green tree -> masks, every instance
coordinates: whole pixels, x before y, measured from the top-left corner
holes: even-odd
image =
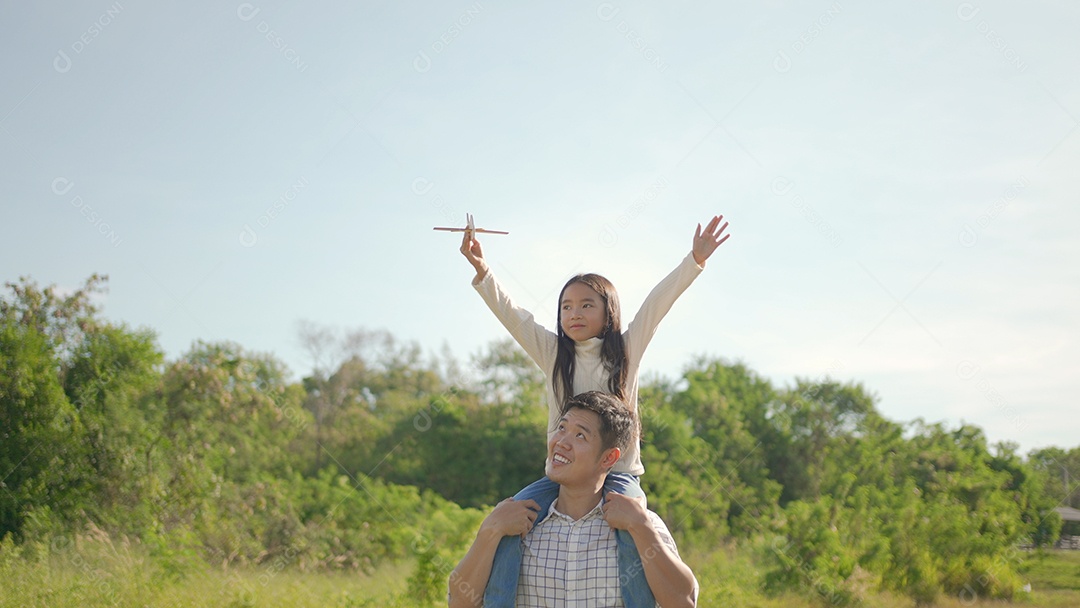
[[[989,464],[992,469],[1008,474],[1009,478],[1003,488],[1007,492],[1012,492],[1013,499],[1019,507],[1022,521],[1021,537],[1026,537],[1035,547],[1043,547],[1052,545],[1060,535],[1062,525],[1060,516],[1052,510],[1059,504],[1046,490],[1046,481],[1032,465],[1030,461],[1024,461],[1017,454],[1017,444],[1010,442],[1001,442],[996,445],[995,453]]]
[[[18,283],[6,282],[5,287],[13,293],[9,298],[0,298],[0,315],[24,327],[32,327],[45,336],[46,341],[58,363],[67,362],[81,343],[85,334],[96,329],[101,322],[96,316],[100,309],[92,302],[94,296],[105,292],[108,276],[92,274],[82,287],[65,296],[58,293],[55,285],[41,288],[29,277],[21,277]],[[57,371],[64,371],[58,366]]]
[[[489,344],[486,351],[472,357],[472,366],[479,375],[479,391],[483,402],[497,405],[511,403],[526,405],[543,405],[545,377],[543,373],[521,348],[509,337]]]
[[[727,512],[728,525],[735,534],[744,535],[764,529],[763,521],[772,516],[781,487],[770,475],[768,459],[778,438],[769,422],[769,407],[777,397],[771,384],[741,363],[729,364],[719,360],[697,359],[683,375],[684,388],[671,397],[671,409],[688,421],[694,438],[705,445],[694,448],[682,442],[669,448],[669,456],[684,460],[685,465],[699,471],[705,488],[713,494],[720,492],[730,503]]]
[[[226,484],[245,485],[269,477],[290,475],[296,465],[293,453],[299,436],[310,421],[310,414],[301,408],[302,388],[286,383],[284,365],[271,356],[248,353],[236,344],[199,342],[179,360],[169,365],[165,373],[162,397],[164,411],[158,440],[169,459],[166,497],[167,507],[161,510],[166,528],[194,521]]]
[[[830,379],[820,383],[798,378],[795,387],[784,391],[774,403],[770,418],[779,438],[770,454],[776,478],[783,486],[782,503],[792,500],[814,500],[821,495],[830,478],[835,479],[851,465],[863,468],[874,467],[874,462],[863,462],[854,456],[862,439],[893,432],[876,411],[875,398],[859,384],[844,384]]]
[[[399,418],[391,434],[384,438],[370,458],[380,460],[372,464],[386,480],[433,490],[442,496],[463,506],[476,507],[493,504],[514,494],[528,484],[543,476],[546,453],[546,413],[539,406],[516,403],[481,404],[474,393],[446,393],[421,401],[411,415]]]
[[[0,536],[9,531],[19,532],[27,514],[36,509],[43,509],[64,522],[79,518],[82,509],[93,503],[93,469],[89,464],[87,436],[80,414],[65,391],[76,354],[90,336],[101,330],[103,324],[96,316],[98,309],[92,302],[93,296],[104,291],[105,277],[94,274],[80,288],[65,297],[53,286],[42,288],[27,276],[17,282],[4,284],[11,294],[0,299],[0,321],[3,325],[0,371],[0,424],[4,438],[0,446],[0,520]]]
[[[19,539],[28,514],[37,509],[46,509],[62,519],[72,518],[87,499],[85,456],[83,445],[84,432],[75,410],[65,396],[58,378],[53,348],[48,337],[36,325],[26,324],[7,309],[0,317],[0,457],[0,538],[11,532]]]
[[[111,519],[112,525],[134,531],[145,525],[150,514],[146,508],[159,488],[154,466],[159,457],[153,450],[157,426],[161,415],[157,395],[161,387],[161,363],[164,357],[156,345],[155,336],[150,330],[132,331],[122,326],[98,324],[94,331],[85,333],[64,367],[63,384],[67,398],[73,404],[85,433],[85,457],[90,470],[88,480],[94,500],[87,507],[87,514],[99,524]]]
[[[1054,507],[1062,506],[1076,508],[1080,508],[1080,447],[1069,449],[1057,447],[1047,447],[1031,451],[1027,459],[1048,501]],[[1080,522],[1070,522],[1060,523],[1060,516],[1048,512],[1044,517],[1038,535],[1041,540],[1055,542],[1060,534],[1080,535]]]

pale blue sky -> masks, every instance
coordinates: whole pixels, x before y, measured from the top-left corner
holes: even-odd
[[[191,2],[168,6],[120,2],[5,4],[0,10],[0,141],[5,227],[0,253],[0,280],[29,275],[41,283],[75,287],[94,271],[110,275],[106,317],[155,329],[168,356],[175,359],[196,340],[234,340],[250,350],[274,352],[299,376],[311,367],[295,336],[297,320],[344,328],[385,329],[434,353],[445,343],[462,360],[505,333],[468,284],[473,272],[457,251],[460,238],[430,228],[463,222],[465,212],[512,235],[482,240],[495,270],[518,300],[551,327],[558,287],[575,271],[600,271],[618,286],[628,321],[650,288],[687,253],[695,224],[723,212],[733,235],[662,323],[643,368],[673,377],[697,354],[739,359],[782,386],[797,376],[861,381],[880,397],[880,409],[893,420],[968,421],[1023,448],[1076,445],[1075,400],[1080,391],[1080,242],[1077,238],[1080,152],[1080,6],[1070,2],[738,3],[551,2],[525,6],[478,2],[335,3]]]

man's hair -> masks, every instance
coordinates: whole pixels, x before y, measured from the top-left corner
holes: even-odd
[[[578,408],[594,412],[598,415],[601,421],[600,432],[602,451],[615,447],[619,448],[624,454],[636,436],[637,426],[637,420],[633,413],[625,403],[613,395],[598,391],[589,391],[577,395],[568,400],[562,407],[561,414],[565,415],[571,408]]]

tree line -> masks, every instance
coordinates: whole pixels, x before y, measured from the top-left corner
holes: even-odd
[[[344,335],[306,324],[299,333],[313,360],[311,375],[290,383],[286,367],[272,355],[251,352],[234,343],[197,343],[175,361],[166,361],[152,330],[104,320],[92,299],[107,281],[96,274],[69,296],[25,278],[9,284],[0,304],[0,549],[56,538],[92,526],[136,541],[178,575],[199,565],[371,571],[385,561],[413,558],[417,565],[410,584],[418,595],[435,600],[487,508],[543,475],[546,415],[542,405],[543,375],[511,341],[495,342],[463,364],[446,353],[433,357],[387,333],[360,330]],[[640,389],[645,490],[651,507],[667,521],[684,552],[734,546],[757,556],[764,589],[801,591],[835,604],[856,603],[870,591],[890,590],[926,603],[943,593],[1010,598],[1020,589],[1021,548],[1053,544],[1063,528],[1054,506],[1080,506],[1067,481],[1080,479],[1080,449],[1043,448],[1021,456],[1010,442],[991,445],[978,426],[887,420],[877,410],[875,397],[861,383],[799,378],[792,386],[776,386],[741,363],[698,357],[678,379],[646,378]]]

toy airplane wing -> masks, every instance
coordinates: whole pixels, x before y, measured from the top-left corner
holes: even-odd
[[[471,214],[467,214],[467,225],[461,228],[447,227],[434,227],[433,230],[441,231],[458,232],[484,233],[491,234],[510,234],[506,231],[491,230],[482,228],[476,228],[474,222],[473,216]]]

